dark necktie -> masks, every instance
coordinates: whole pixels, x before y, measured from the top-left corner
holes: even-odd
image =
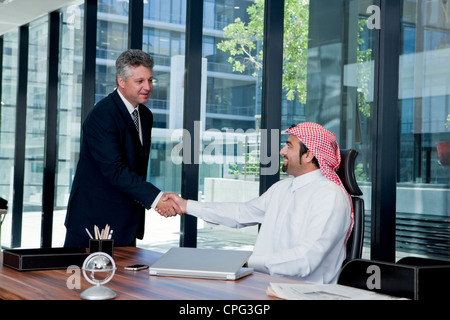
[[[132,114],[133,115],[133,119],[136,129],[139,135],[140,132],[139,129],[139,115],[137,110],[135,109]]]

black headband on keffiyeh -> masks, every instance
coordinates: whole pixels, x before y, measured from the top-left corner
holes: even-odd
[[[353,226],[354,214],[351,197],[346,190],[337,174],[341,160],[340,150],[336,140],[335,134],[316,123],[308,122],[304,122],[285,130],[285,132],[297,136],[304,145],[309,149],[319,162],[320,168],[325,177],[343,188],[343,189],[349,198],[351,207],[351,223],[350,230],[347,236],[349,236]]]

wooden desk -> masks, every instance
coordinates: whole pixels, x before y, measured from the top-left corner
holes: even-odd
[[[166,300],[194,300],[198,299],[205,300],[258,300],[275,299],[266,294],[266,290],[270,282],[299,283],[299,281],[285,278],[273,277],[269,275],[255,272],[251,275],[235,281],[169,277],[150,276],[148,270],[134,271],[124,271],[124,266],[138,263],[152,265],[162,254],[157,252],[131,247],[122,247],[114,249],[114,257],[117,269],[113,279],[105,285],[117,293],[116,300],[149,300],[153,299]],[[2,264],[3,254],[1,254],[0,264],[0,299],[19,300],[75,300],[80,299],[80,293],[91,286],[84,278],[80,270],[81,289],[68,289],[67,281],[72,274],[65,270],[17,271]]]

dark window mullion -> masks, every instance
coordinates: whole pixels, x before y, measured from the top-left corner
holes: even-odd
[[[261,118],[261,127],[262,131],[260,156],[261,160],[260,194],[264,193],[268,188],[279,180],[279,158],[278,154],[279,150],[280,140],[278,134],[278,141],[272,141],[272,130],[280,132],[281,120],[282,86],[283,60],[283,41],[284,19],[284,0],[265,0],[264,19],[263,61],[262,95]],[[276,166],[276,173],[272,174],[265,174],[264,170],[271,166]],[[275,142],[278,147],[276,151],[276,156],[271,154],[271,147]],[[268,163],[268,159],[276,159],[276,163]]]
[[[29,38],[29,25],[24,25],[19,28],[18,68],[17,92],[16,109],[15,146],[14,161],[13,196],[11,238],[11,247],[21,247],[23,206],[24,186],[25,147],[26,135],[27,101],[28,64]]]
[[[397,150],[398,138],[398,96],[400,25],[401,17],[401,1],[381,0],[377,2],[381,10],[381,28],[377,32],[377,40],[375,50],[375,76],[373,126],[373,161],[371,213],[371,259],[394,262],[395,258],[396,190],[397,164],[398,154]]]
[[[86,117],[90,110],[94,107],[95,101],[96,70],[96,57],[97,39],[96,35],[98,31],[97,26],[97,15],[98,5],[97,0],[85,0],[84,11],[84,39],[83,48],[84,52],[83,59],[82,92],[81,124],[83,124]]]
[[[199,141],[194,140],[199,138],[199,132],[194,131],[200,127],[195,125],[200,119],[201,93],[202,47],[203,7],[203,1],[187,0],[186,21],[186,41],[185,72],[184,121],[184,132],[190,133],[183,136],[183,152],[187,152],[190,158],[186,160],[183,154],[181,194],[183,198],[188,199],[197,200],[198,196],[199,164]],[[197,247],[197,218],[189,215],[182,215],[180,229],[181,233],[180,238],[180,246],[187,247]]]
[[[41,247],[51,247],[52,237],[55,190],[56,169],[57,161],[57,151],[58,97],[59,63],[60,23],[60,13],[56,11],[49,14],[49,18],[47,76],[47,94],[45,131],[44,160],[43,185],[41,235]]]
[[[128,49],[142,49],[143,35],[143,0],[129,0],[129,11],[128,34]]]

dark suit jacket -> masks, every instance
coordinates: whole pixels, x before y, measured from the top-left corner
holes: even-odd
[[[150,110],[144,105],[139,106],[143,140],[142,146],[132,119],[125,105],[116,90],[96,104],[83,123],[83,130],[80,156],[69,199],[65,224],[67,229],[66,246],[88,246],[88,237],[84,228],[88,228],[93,236],[93,226],[97,225],[101,230],[108,223],[113,231],[114,245],[129,245],[137,238],[142,238],[144,233],[145,208],[149,209],[160,190],[146,180],[151,141],[151,132],[153,121],[153,116]]]

